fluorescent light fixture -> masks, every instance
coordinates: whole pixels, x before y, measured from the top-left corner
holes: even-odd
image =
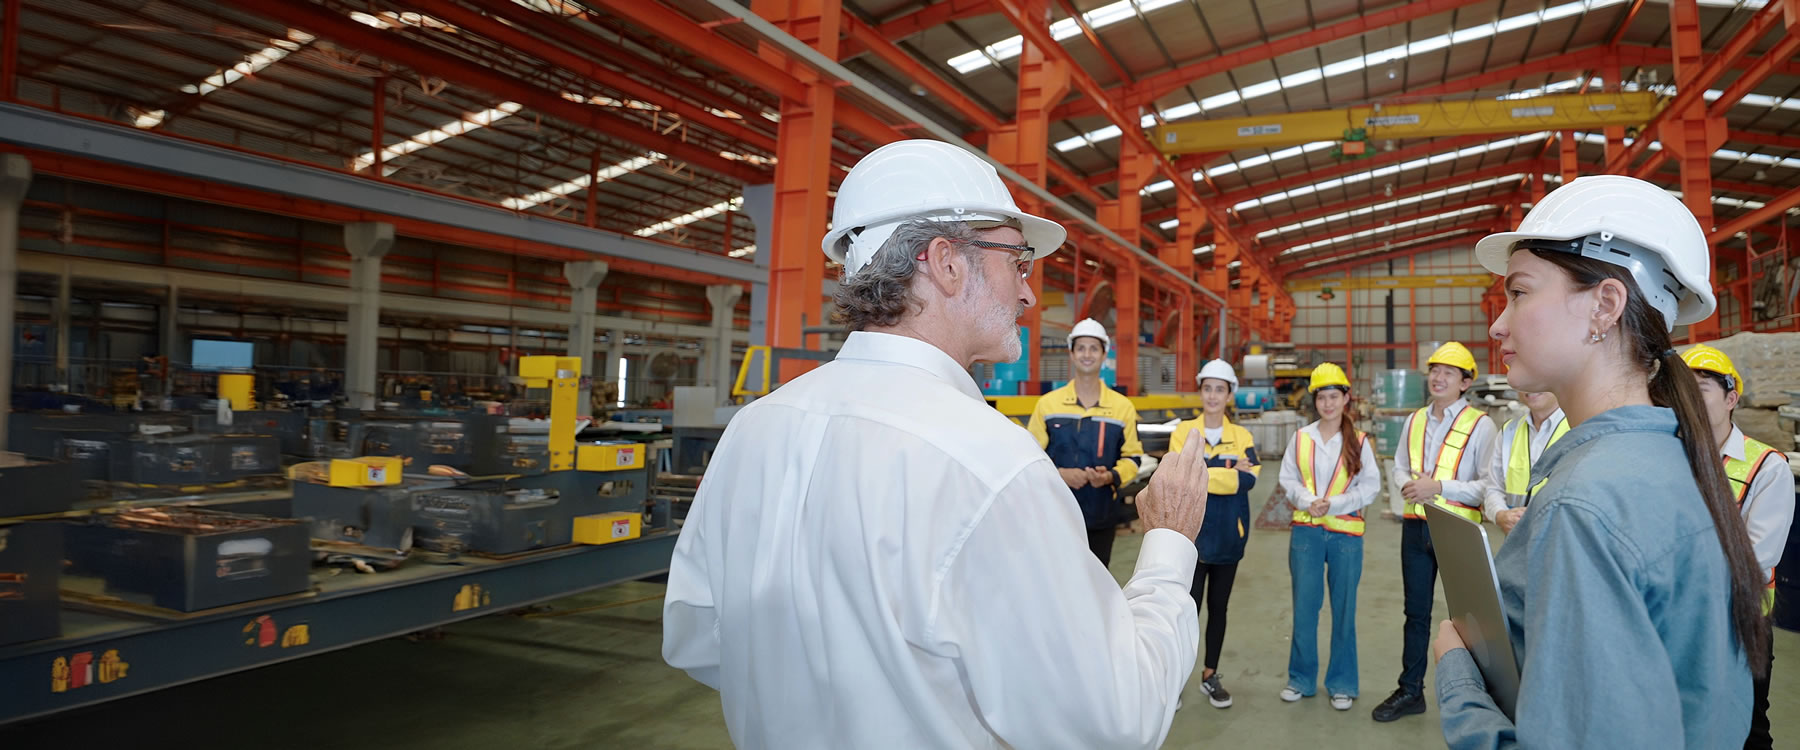
[[[1215,245],[1211,244],[1200,246],[1193,248],[1193,255],[1197,255],[1196,256],[1213,252],[1215,249]]]
[[[1258,240],[1294,231],[1322,226],[1334,221],[1370,215],[1375,213],[1492,187],[1496,185],[1519,180],[1525,174],[1513,174],[1507,176],[1479,181],[1352,210],[1291,224],[1257,233]]]
[[[1454,211],[1394,223],[1375,228],[1318,240],[1294,246],[1284,250],[1278,255],[1285,255],[1333,245],[1348,241],[1437,221],[1456,218],[1476,213],[1498,210],[1500,205],[1483,205],[1470,207]]]
[[[729,256],[733,258],[739,258],[754,254],[757,250],[756,245],[749,245],[730,251]]]
[[[524,210],[587,188],[596,183],[613,180],[623,175],[645,168],[666,158],[660,153],[652,152],[646,156],[632,159],[603,168],[595,175],[583,174],[571,180],[525,196],[510,198],[501,201],[504,207],[514,210]]]
[[[1182,0],[1119,0],[1084,13],[1082,17],[1091,28],[1098,29],[1129,19],[1140,13],[1146,13],[1178,3]],[[960,73],[966,74],[990,65],[990,57],[995,60],[1007,60],[1022,54],[1023,36],[1015,35],[978,49],[950,58],[946,63]],[[1050,25],[1049,31],[1053,39],[1060,41],[1083,34],[1080,27],[1073,18],[1064,18]]]
[[[640,237],[650,237],[683,226],[712,217],[730,210],[736,210],[742,206],[742,197],[735,197],[728,200],[636,230],[633,234]]]
[[[313,36],[297,29],[287,29],[286,39],[271,39],[268,46],[247,56],[235,64],[218,70],[198,83],[181,86],[179,90],[185,93],[202,97],[224,88],[265,69],[313,41]],[[161,125],[166,118],[166,111],[160,109],[141,113],[133,119],[134,126],[144,129],[152,129]]]
[[[1395,175],[1429,166],[1489,152],[1510,149],[1522,144],[1544,139],[1548,135],[1544,131],[1467,147],[1453,152],[1442,153],[1339,178],[1290,189],[1234,204],[1234,210],[1240,211],[1290,200],[1321,191]]]
[[[415,135],[386,147],[382,150],[383,176],[393,173],[398,169],[387,165],[395,158],[424,149],[448,139],[490,126],[522,110],[522,105],[515,102],[503,102],[497,107],[479,112],[466,114],[463,118]],[[371,150],[358,155],[352,162],[352,171],[362,171],[375,163],[375,152]]]

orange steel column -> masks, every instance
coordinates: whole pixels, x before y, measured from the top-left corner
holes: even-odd
[[[1132,140],[1122,140],[1120,146],[1117,199],[1103,202],[1096,213],[1101,224],[1119,234],[1135,247],[1139,245],[1141,230],[1141,190],[1156,169],[1156,155],[1142,151]],[[1137,361],[1138,338],[1141,334],[1140,301],[1141,268],[1139,258],[1126,255],[1117,268],[1115,280],[1117,360],[1116,374],[1121,390],[1129,394],[1141,390]]]
[[[785,69],[803,83],[803,98],[782,98],[778,131],[767,321],[769,343],[774,347],[803,348],[803,326],[823,324],[821,302],[825,260],[818,245],[829,221],[827,192],[830,187],[833,119],[836,96],[832,83],[769,44],[760,51],[762,58]],[[752,11],[834,60],[838,54],[841,4],[827,0],[753,0]],[[817,363],[789,360],[783,362],[778,378],[784,383],[812,368]]]
[[[1031,42],[1025,41],[1019,60],[1017,108],[1014,122],[991,133],[988,143],[989,154],[1037,185],[1046,186],[1049,173],[1049,138],[1050,112],[1069,92],[1069,68],[1059,60],[1050,59]],[[1029,331],[1023,353],[1029,363],[1030,378],[1023,395],[1038,395],[1041,376],[1042,304],[1026,310],[1020,322]],[[1014,186],[1014,199],[1024,211],[1045,216],[1047,207],[1034,196]],[[1048,0],[1030,0],[1025,5],[1031,17],[1049,21]],[[1042,299],[1044,274],[1040,272],[1031,276],[1032,292]]]
[[[1201,347],[1195,338],[1196,302],[1197,294],[1190,289],[1184,289],[1178,301],[1179,310],[1175,318],[1178,327],[1174,330],[1176,365],[1176,390],[1183,393],[1198,388],[1194,381],[1199,369]],[[1159,252],[1160,258],[1188,278],[1195,278],[1194,245],[1200,228],[1206,219],[1201,206],[1187,204],[1184,200],[1177,208],[1176,238],[1173,243],[1164,245]]]
[[[1561,131],[1559,135],[1559,163],[1561,175],[1564,184],[1579,177],[1579,166],[1577,146],[1573,131]]]
[[[1684,202],[1698,220],[1704,232],[1710,235],[1715,227],[1712,202],[1711,155],[1725,141],[1727,124],[1724,118],[1707,119],[1704,102],[1697,98],[1694,105],[1683,112],[1674,112],[1661,126],[1657,135],[1665,149],[1676,159],[1680,169],[1680,182]],[[1693,86],[1704,64],[1699,14],[1696,0],[1671,0],[1671,17],[1675,75],[1678,87]],[[1719,318],[1716,312],[1706,320],[1689,326],[1689,342],[1719,338]],[[1716,269],[1709,269],[1709,279],[1716,276]],[[1715,263],[1724,260],[1715,256]]]

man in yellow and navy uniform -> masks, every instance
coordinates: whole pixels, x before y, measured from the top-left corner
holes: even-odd
[[[1500,429],[1484,474],[1484,513],[1508,534],[1523,515],[1532,488],[1530,483],[1531,468],[1542,453],[1569,431],[1569,426],[1555,394],[1550,392],[1521,392],[1517,394],[1528,410],[1528,414],[1508,422]]]
[[[1716,348],[1699,343],[1683,353],[1682,358],[1696,374],[1702,401],[1706,404],[1714,436],[1721,441],[1720,449],[1729,481],[1758,561],[1767,577],[1763,613],[1770,616],[1774,602],[1774,569],[1780,562],[1795,513],[1795,479],[1785,454],[1761,442],[1748,437],[1734,424],[1733,415],[1743,391],[1743,380],[1730,359]],[[1746,748],[1773,748],[1768,718],[1769,684],[1767,676],[1754,682],[1754,711]]]
[[[1051,459],[1078,502],[1087,526],[1090,550],[1108,566],[1119,516],[1118,490],[1136,478],[1140,467],[1146,460],[1136,431],[1137,412],[1127,397],[1107,387],[1098,377],[1110,342],[1102,325],[1088,318],[1075,325],[1069,336],[1072,382],[1041,396],[1026,427]]]
[[[1426,711],[1423,687],[1429,649],[1438,565],[1424,513],[1424,503],[1435,504],[1478,523],[1483,519],[1484,488],[1481,479],[1496,432],[1493,422],[1463,399],[1477,372],[1474,356],[1463,344],[1454,341],[1444,344],[1427,360],[1427,380],[1431,401],[1407,418],[1395,458],[1395,477],[1406,500],[1401,549],[1405,616],[1402,669],[1397,690],[1371,712],[1374,720],[1384,722]]]

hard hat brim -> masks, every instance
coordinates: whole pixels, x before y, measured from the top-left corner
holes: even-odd
[[[1573,241],[1589,235],[1581,234],[1570,236],[1552,236],[1546,233],[1503,232],[1487,235],[1477,242],[1473,251],[1477,261],[1488,271],[1504,278],[1512,251],[1518,242],[1530,240]],[[1686,295],[1677,301],[1677,311],[1672,325],[1686,325],[1702,321],[1711,316],[1716,308],[1716,298],[1709,284],[1691,288],[1692,294]]]
[[[896,227],[907,220],[952,221],[998,217],[1017,220],[1026,245],[1034,248],[1034,261],[1043,259],[1055,253],[1067,240],[1067,229],[1057,222],[1025,212],[997,207],[970,208],[965,216],[951,213],[960,210],[955,207],[923,210],[911,207],[868,219],[859,226],[871,228],[886,225]],[[844,264],[845,258],[839,240],[857,227],[834,227],[821,240],[821,248],[832,261]]]

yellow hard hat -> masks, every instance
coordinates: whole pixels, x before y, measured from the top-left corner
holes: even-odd
[[[1459,342],[1452,341],[1444,344],[1437,349],[1427,361],[1427,370],[1431,364],[1442,364],[1465,370],[1472,378],[1477,372],[1476,362],[1469,349]]]
[[[1347,390],[1351,387],[1345,372],[1338,365],[1331,363],[1324,363],[1313,368],[1310,379],[1309,392],[1314,392],[1326,387],[1341,387]]]
[[[1740,396],[1743,391],[1743,381],[1730,358],[1718,349],[1704,344],[1696,344],[1680,356],[1691,370],[1715,373],[1726,377]]]

